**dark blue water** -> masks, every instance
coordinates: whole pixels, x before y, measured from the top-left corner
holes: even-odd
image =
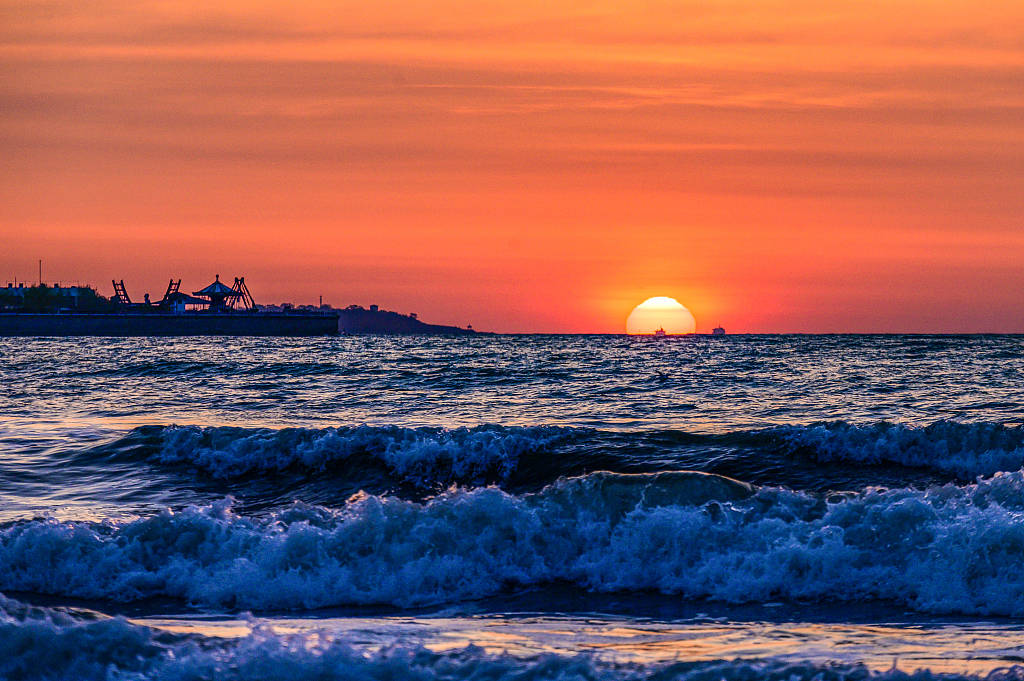
[[[893,658],[940,673],[989,674],[1024,657],[1024,390],[1024,337],[841,336],[633,338],[592,336],[471,338],[177,339],[0,339],[0,678],[387,678],[398,669],[427,678],[721,678],[856,676],[892,668]]]

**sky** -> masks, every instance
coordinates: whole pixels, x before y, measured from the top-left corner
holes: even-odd
[[[159,297],[172,276],[195,291],[214,279],[244,275],[257,301],[377,305],[432,321],[506,332],[622,332],[631,307],[652,296],[675,297],[693,312],[700,332],[721,324],[730,332],[1024,332],[1024,3],[1003,1],[744,0],[571,2],[557,0],[224,2],[0,0],[0,280],[35,280],[40,257],[45,281],[90,283],[109,296],[112,278],[124,279],[132,298]]]

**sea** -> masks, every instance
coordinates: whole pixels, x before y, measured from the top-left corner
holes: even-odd
[[[0,338],[0,679],[49,679],[672,680],[1023,679],[1024,646],[1024,336],[748,335],[674,337],[478,335],[466,337],[182,338]]]

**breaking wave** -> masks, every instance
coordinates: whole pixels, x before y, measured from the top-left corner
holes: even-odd
[[[773,659],[644,664],[610,662],[594,656],[547,654],[524,657],[491,653],[473,646],[442,653],[415,646],[398,644],[378,649],[364,649],[342,636],[326,631],[306,633],[277,633],[269,626],[255,623],[252,633],[239,639],[213,639],[157,631],[119,618],[77,614],[28,605],[0,596],[0,677],[13,679],[146,680],[220,679],[225,680],[296,679],[388,681],[392,679],[526,681],[639,681],[646,678],[667,681],[747,681],[761,679],[793,681],[830,679],[834,681],[944,680],[977,679],[981,677],[919,671],[909,675],[895,669],[878,673],[858,665],[799,663]],[[990,681],[1020,681],[1024,676],[1022,666],[996,670],[986,677]]]
[[[576,429],[549,427],[518,427],[487,426],[453,429],[360,426],[318,429],[266,429],[171,427],[158,429],[159,445],[150,460],[164,464],[182,464],[197,468],[216,479],[229,480],[256,474],[278,473],[296,468],[315,473],[331,471],[347,475],[373,469],[381,470],[396,482],[425,488],[444,487],[450,484],[475,485],[507,481],[518,468],[522,456],[545,451],[574,437]]]
[[[352,484],[377,493],[398,492],[398,486],[436,492],[452,485],[473,486],[496,484],[519,491],[536,490],[564,476],[577,476],[604,469],[622,472],[692,469],[737,477],[761,484],[778,484],[801,489],[860,489],[872,485],[896,486],[903,481],[920,484],[909,472],[910,468],[925,474],[924,482],[973,481],[976,477],[1024,469],[1024,428],[991,423],[962,423],[941,421],[923,428],[884,423],[860,425],[839,421],[717,434],[697,434],[666,430],[627,433],[568,427],[509,427],[493,425],[451,429],[361,426],[357,427],[262,429],[230,427],[146,426],[113,443],[86,452],[83,457],[133,457],[156,465],[189,468],[212,480],[231,481],[296,473],[312,478]],[[842,464],[823,476],[821,465]]]
[[[919,428],[887,423],[862,426],[839,421],[802,427],[781,427],[771,431],[780,441],[783,448],[791,452],[808,454],[820,462],[840,461],[867,464],[892,464],[933,469],[969,479],[1002,471],[1016,471],[1024,468],[1024,426],[1010,427],[994,423],[964,423],[941,421]]]
[[[545,584],[567,584],[594,592],[649,590],[686,598],[705,598],[737,603],[775,599],[832,602],[884,600],[927,612],[1024,616],[1024,473],[1001,473],[973,484],[821,495],[779,488],[759,488],[727,478],[688,471],[637,475],[600,473],[559,481],[536,493],[514,495],[493,487],[450,491],[423,503],[359,493],[340,509],[297,504],[259,518],[235,513],[230,500],[125,522],[62,522],[46,518],[0,526],[0,589],[119,601],[167,596],[206,606],[251,609],[295,609],[354,604],[392,604],[400,607],[457,602]]]

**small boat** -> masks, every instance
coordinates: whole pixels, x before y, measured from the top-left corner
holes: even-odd
[[[721,336],[726,335],[726,332],[724,328],[720,326],[713,328],[712,335],[717,336]]]
[[[665,337],[667,334],[664,328],[660,328],[655,331],[653,335],[656,337]]]

